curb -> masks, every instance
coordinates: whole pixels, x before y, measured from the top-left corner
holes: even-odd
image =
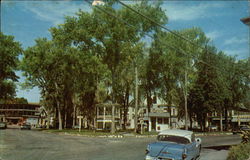
[[[90,135],[78,134],[80,133],[73,134],[65,132],[55,133],[57,132],[46,132],[48,133],[52,133],[60,135],[78,136],[84,137],[99,138],[153,138],[158,136],[156,135],[132,135],[134,134],[126,135],[119,134],[117,135]],[[229,135],[233,135],[233,133],[216,133],[212,134],[206,133],[196,133],[195,136],[216,136]]]
[[[127,136],[121,135],[91,135],[77,134],[73,134],[65,132],[60,132],[62,133],[54,133],[55,134],[62,135],[77,136],[85,137],[98,138],[148,138],[157,137],[157,135],[131,135]],[[52,133],[54,132],[46,132],[48,133]]]
[[[211,134],[207,133],[198,133],[194,135],[197,136],[215,136],[228,135],[233,135],[233,133],[215,133]]]

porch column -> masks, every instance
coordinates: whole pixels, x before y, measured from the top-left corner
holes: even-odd
[[[152,124],[151,117],[149,117],[149,132],[153,131],[152,130]]]
[[[103,114],[103,129],[105,129],[105,117],[106,107],[104,105]]]
[[[156,121],[155,124],[156,122],[155,127],[156,132],[157,130],[158,126],[157,128],[158,122],[158,117],[156,117]]]

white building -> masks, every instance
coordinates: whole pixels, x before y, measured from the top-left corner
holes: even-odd
[[[173,128],[180,128],[184,126],[184,121],[182,120],[178,120],[177,116],[178,114],[178,110],[176,106],[169,106],[163,101],[157,98],[154,98],[155,100],[150,112],[148,112],[146,101],[138,110],[138,124],[144,123],[145,124],[148,131],[155,131],[159,132],[166,129]],[[127,128],[132,129],[134,129],[134,119],[135,111],[134,107],[129,107],[128,114],[128,124]]]

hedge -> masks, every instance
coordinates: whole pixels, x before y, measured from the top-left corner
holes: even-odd
[[[229,153],[227,159],[228,160],[248,160],[250,157],[250,143],[242,144],[244,143],[237,145],[230,148]]]

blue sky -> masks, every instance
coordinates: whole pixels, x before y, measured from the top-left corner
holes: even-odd
[[[176,1],[172,0],[170,1],[164,1],[162,6],[166,13],[169,19],[167,26],[168,27],[173,30],[195,27],[200,27],[211,40],[211,43],[224,52],[229,55],[238,55],[237,58],[242,59],[248,58],[248,27],[241,22],[240,19],[249,15],[248,10],[248,1],[218,1],[220,0],[212,1]],[[80,9],[84,11],[91,11],[91,7],[84,0],[80,1],[9,1],[1,1],[1,24],[2,32],[7,35],[11,35],[15,36],[15,40],[20,42],[24,49],[30,46],[34,45],[34,39],[41,37],[51,38],[48,29],[51,27],[63,23],[65,15],[72,15]],[[39,102],[40,96],[38,87],[28,90],[22,90],[19,86],[18,88],[17,97],[23,97],[27,98],[29,102]],[[19,83],[23,82],[25,78],[21,76],[21,71],[16,73],[21,77]]]

